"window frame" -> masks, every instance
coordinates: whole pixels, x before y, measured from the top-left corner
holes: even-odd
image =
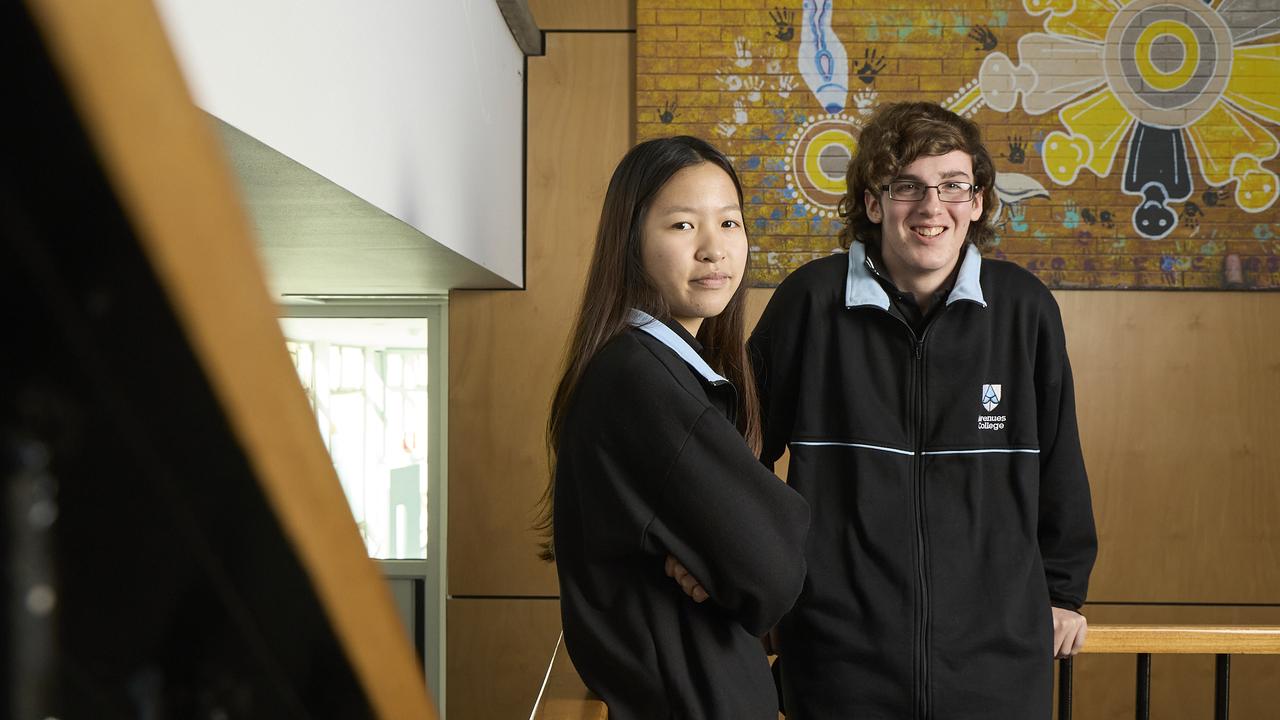
[[[425,595],[422,621],[417,626],[424,637],[413,639],[424,647],[423,664],[427,682],[442,718],[446,708],[446,628],[448,552],[447,541],[448,498],[447,494],[448,400],[448,299],[442,295],[410,298],[378,298],[327,299],[306,304],[277,305],[279,318],[359,318],[423,319],[427,321],[428,374],[427,381],[428,425],[427,444],[427,556],[427,560],[374,560],[388,581],[422,579]]]

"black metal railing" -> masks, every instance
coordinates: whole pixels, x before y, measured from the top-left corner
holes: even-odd
[[[1088,640],[1083,652],[1090,654],[1135,654],[1136,661],[1135,719],[1149,720],[1153,654],[1211,654],[1215,656],[1214,720],[1229,720],[1229,711],[1231,655],[1236,654],[1280,654],[1280,627],[1250,626],[1097,625],[1089,628]],[[1058,720],[1072,720],[1073,659],[1059,660]]]

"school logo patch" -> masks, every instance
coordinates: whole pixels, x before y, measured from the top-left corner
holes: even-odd
[[[999,384],[983,384],[982,389],[981,402],[982,406],[987,412],[991,412],[997,407],[1001,400],[1001,390],[1002,386]]]

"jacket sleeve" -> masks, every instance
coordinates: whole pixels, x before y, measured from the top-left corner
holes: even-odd
[[[1083,459],[1076,416],[1073,381],[1060,318],[1054,302],[1052,316],[1047,319],[1040,346],[1045,354],[1037,372],[1040,458],[1040,478],[1038,538],[1051,604],[1075,611],[1085,603],[1089,577],[1096,556],[1097,542],[1089,485]]]
[[[663,482],[663,490],[655,515],[645,533],[644,545],[656,555],[673,554],[697,577],[711,598],[752,634],[763,635],[791,608],[799,594],[805,575],[804,547],[809,525],[808,503],[759,463],[734,427],[717,411],[709,407],[697,419]]]
[[[629,562],[638,554],[654,557],[654,572],[660,572],[667,553],[674,555],[697,577],[713,601],[750,632],[762,635],[791,607],[800,591],[805,573],[803,546],[808,533],[809,511],[804,499],[761,465],[742,437],[724,415],[682,387],[665,367],[636,344],[629,351],[606,358],[598,372],[578,389],[582,402],[572,411],[559,459],[560,467],[574,471],[575,483],[556,490],[574,495],[564,500],[580,507],[583,549],[598,563]]]
[[[804,334],[806,311],[797,291],[798,287],[790,276],[774,293],[748,342],[748,350],[757,387],[762,417],[762,439],[761,460],[770,471],[787,448],[792,434],[796,413],[796,400],[799,396],[800,362],[800,348]]]

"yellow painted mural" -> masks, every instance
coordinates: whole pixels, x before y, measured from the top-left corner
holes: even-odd
[[[894,0],[873,8],[847,0],[637,0],[637,139],[687,133],[707,139],[731,156],[743,179],[753,251],[753,284],[771,287],[802,263],[838,250],[836,205],[844,190],[844,172],[864,120],[882,103],[931,99],[979,123],[998,170],[997,256],[1020,263],[1053,287],[1232,289],[1280,289],[1280,160],[1280,4],[1274,0],[993,0],[959,9],[938,3]]]

